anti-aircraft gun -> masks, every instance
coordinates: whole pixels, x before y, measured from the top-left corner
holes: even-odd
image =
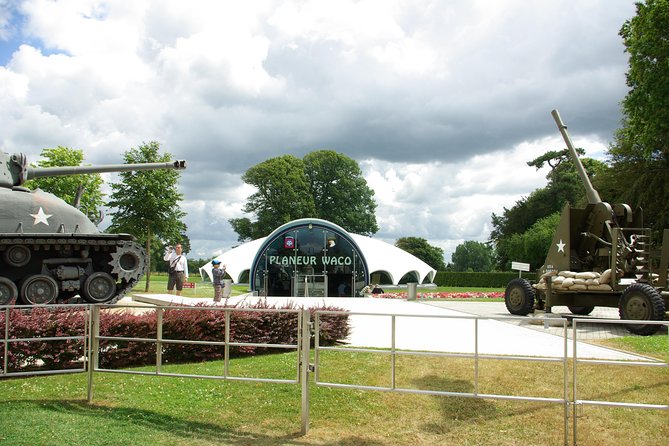
[[[505,303],[509,312],[515,315],[526,315],[535,310],[545,310],[549,314],[553,306],[567,306],[572,313],[578,315],[588,315],[598,306],[619,308],[620,318],[624,320],[639,320],[662,321],[669,303],[669,293],[667,286],[669,263],[669,229],[664,230],[661,250],[651,247],[651,229],[643,227],[643,214],[640,208],[634,210],[627,204],[610,204],[602,201],[598,193],[592,186],[557,110],[553,110],[552,115],[566,143],[571,157],[585,188],[588,203],[584,209],[571,207],[568,203],[564,208],[544,264],[537,272],[537,281],[533,282],[520,278],[512,280],[506,288]],[[651,335],[659,329],[660,325],[642,324],[629,324],[625,327],[634,334]]]
[[[101,232],[84,213],[55,196],[39,189],[31,190],[21,186],[26,180],[43,177],[110,172],[168,169],[182,169],[186,167],[185,161],[159,163],[125,164],[93,166],[35,168],[28,166],[25,155],[0,152],[0,306],[15,302],[32,305],[42,305],[66,301],[77,294],[90,303],[111,303],[117,301],[135,285],[145,272],[147,254],[131,234],[110,234]]]

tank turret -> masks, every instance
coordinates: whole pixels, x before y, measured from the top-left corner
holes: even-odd
[[[154,163],[37,168],[28,166],[25,155],[0,153],[0,306],[16,301],[25,304],[48,304],[68,300],[77,295],[92,303],[110,303],[119,299],[134,286],[145,272],[147,254],[131,234],[110,234],[102,232],[82,212],[52,194],[39,190],[29,190],[21,185],[27,180],[42,177],[110,172],[167,169],[185,169],[185,161]]]

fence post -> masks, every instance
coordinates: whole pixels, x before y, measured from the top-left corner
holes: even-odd
[[[5,321],[5,327],[3,335],[4,335],[3,350],[3,375],[8,373],[8,341],[9,337],[10,311],[10,307],[8,306],[4,309]]]
[[[415,282],[408,282],[407,285],[407,300],[412,301],[416,300],[417,296],[417,283]]]
[[[572,427],[573,445],[577,445],[577,439],[578,435],[577,426],[577,365],[578,361],[577,344],[578,331],[577,324],[577,318],[572,318],[572,339],[573,343],[572,350],[572,366],[573,370],[572,383],[572,408],[571,412],[572,422]]]
[[[310,397],[309,392],[309,378],[310,356],[310,340],[311,336],[310,329],[311,321],[309,309],[302,309],[302,328],[302,341],[301,345],[302,349],[300,354],[301,358],[300,364],[301,368],[300,374],[301,388],[301,435],[305,435],[308,433],[309,423],[309,401]]]
[[[88,372],[87,395],[87,400],[89,404],[92,403],[93,391],[93,372],[98,366],[99,339],[100,319],[100,309],[99,305],[90,305],[92,320],[91,328],[89,331],[90,338],[88,343],[89,347],[88,358]]]

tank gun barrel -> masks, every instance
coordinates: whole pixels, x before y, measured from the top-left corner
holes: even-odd
[[[582,181],[586,190],[586,194],[589,204],[596,204],[602,202],[598,192],[594,188],[580,160],[569,135],[567,131],[567,127],[563,122],[557,109],[553,109],[551,113],[564,140],[568,148],[569,152],[576,167],[578,174]]]
[[[85,174],[111,172],[134,171],[138,171],[164,169],[174,169],[178,170],[185,169],[187,163],[183,160],[177,160],[172,162],[152,163],[124,164],[119,164],[92,166],[69,166],[38,168],[28,167],[26,173],[26,180],[37,178],[44,177]]]

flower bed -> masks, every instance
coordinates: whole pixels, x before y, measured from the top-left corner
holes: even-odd
[[[483,298],[487,298],[491,299],[496,298],[504,298],[504,292],[426,292],[424,293],[417,293],[417,298],[430,299],[462,299]],[[408,296],[406,292],[401,292],[399,293],[387,293],[372,295],[370,296],[378,298],[403,299],[406,299]]]

